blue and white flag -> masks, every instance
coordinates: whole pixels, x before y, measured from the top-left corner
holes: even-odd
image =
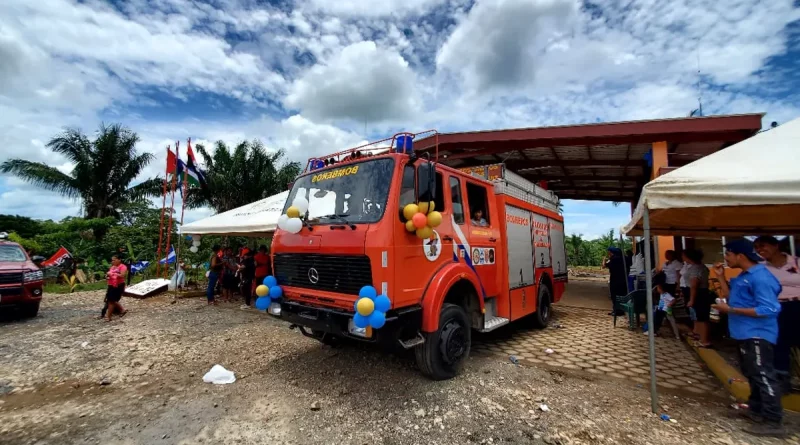
[[[150,262],[148,261],[139,261],[130,265],[132,274],[136,274],[141,272],[149,266]]]
[[[159,264],[163,265],[166,264],[171,264],[175,263],[176,259],[176,253],[174,249],[174,246],[170,246],[170,251],[166,258],[159,260]]]

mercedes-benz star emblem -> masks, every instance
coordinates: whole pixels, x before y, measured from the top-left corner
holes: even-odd
[[[308,270],[308,278],[311,283],[314,284],[318,283],[319,279],[319,275],[318,271],[314,268],[313,267]]]

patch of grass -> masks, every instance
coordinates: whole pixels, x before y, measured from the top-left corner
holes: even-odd
[[[70,293],[70,287],[68,284],[64,284],[51,282],[47,282],[44,286],[44,293],[65,294]],[[97,282],[81,284],[77,284],[73,292],[75,292],[103,290],[107,288],[107,281],[97,281]],[[131,285],[141,282],[142,278],[139,276],[134,276],[131,282]]]

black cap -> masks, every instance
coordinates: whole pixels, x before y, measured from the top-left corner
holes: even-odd
[[[757,263],[762,261],[762,259],[755,251],[753,243],[746,239],[741,239],[726,243],[725,248],[728,251],[735,254],[740,254],[744,255],[753,262]]]

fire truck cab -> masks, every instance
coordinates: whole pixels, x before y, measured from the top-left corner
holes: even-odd
[[[551,313],[551,304],[561,299],[567,279],[563,224],[556,195],[507,170],[500,164],[476,168],[455,169],[436,162],[436,153],[414,153],[412,134],[405,133],[391,138],[388,149],[377,151],[362,147],[335,154],[325,159],[310,159],[305,171],[294,181],[284,211],[288,213],[298,198],[307,205],[299,230],[276,230],[271,249],[275,278],[282,289],[282,298],[270,305],[268,312],[298,328],[304,334],[329,344],[345,337],[415,350],[419,370],[433,379],[447,379],[456,375],[469,353],[473,329],[485,333],[527,316],[539,327],[546,327]],[[359,323],[360,298],[388,297],[388,305],[377,328]],[[364,297],[364,288],[374,287],[374,294]]]

